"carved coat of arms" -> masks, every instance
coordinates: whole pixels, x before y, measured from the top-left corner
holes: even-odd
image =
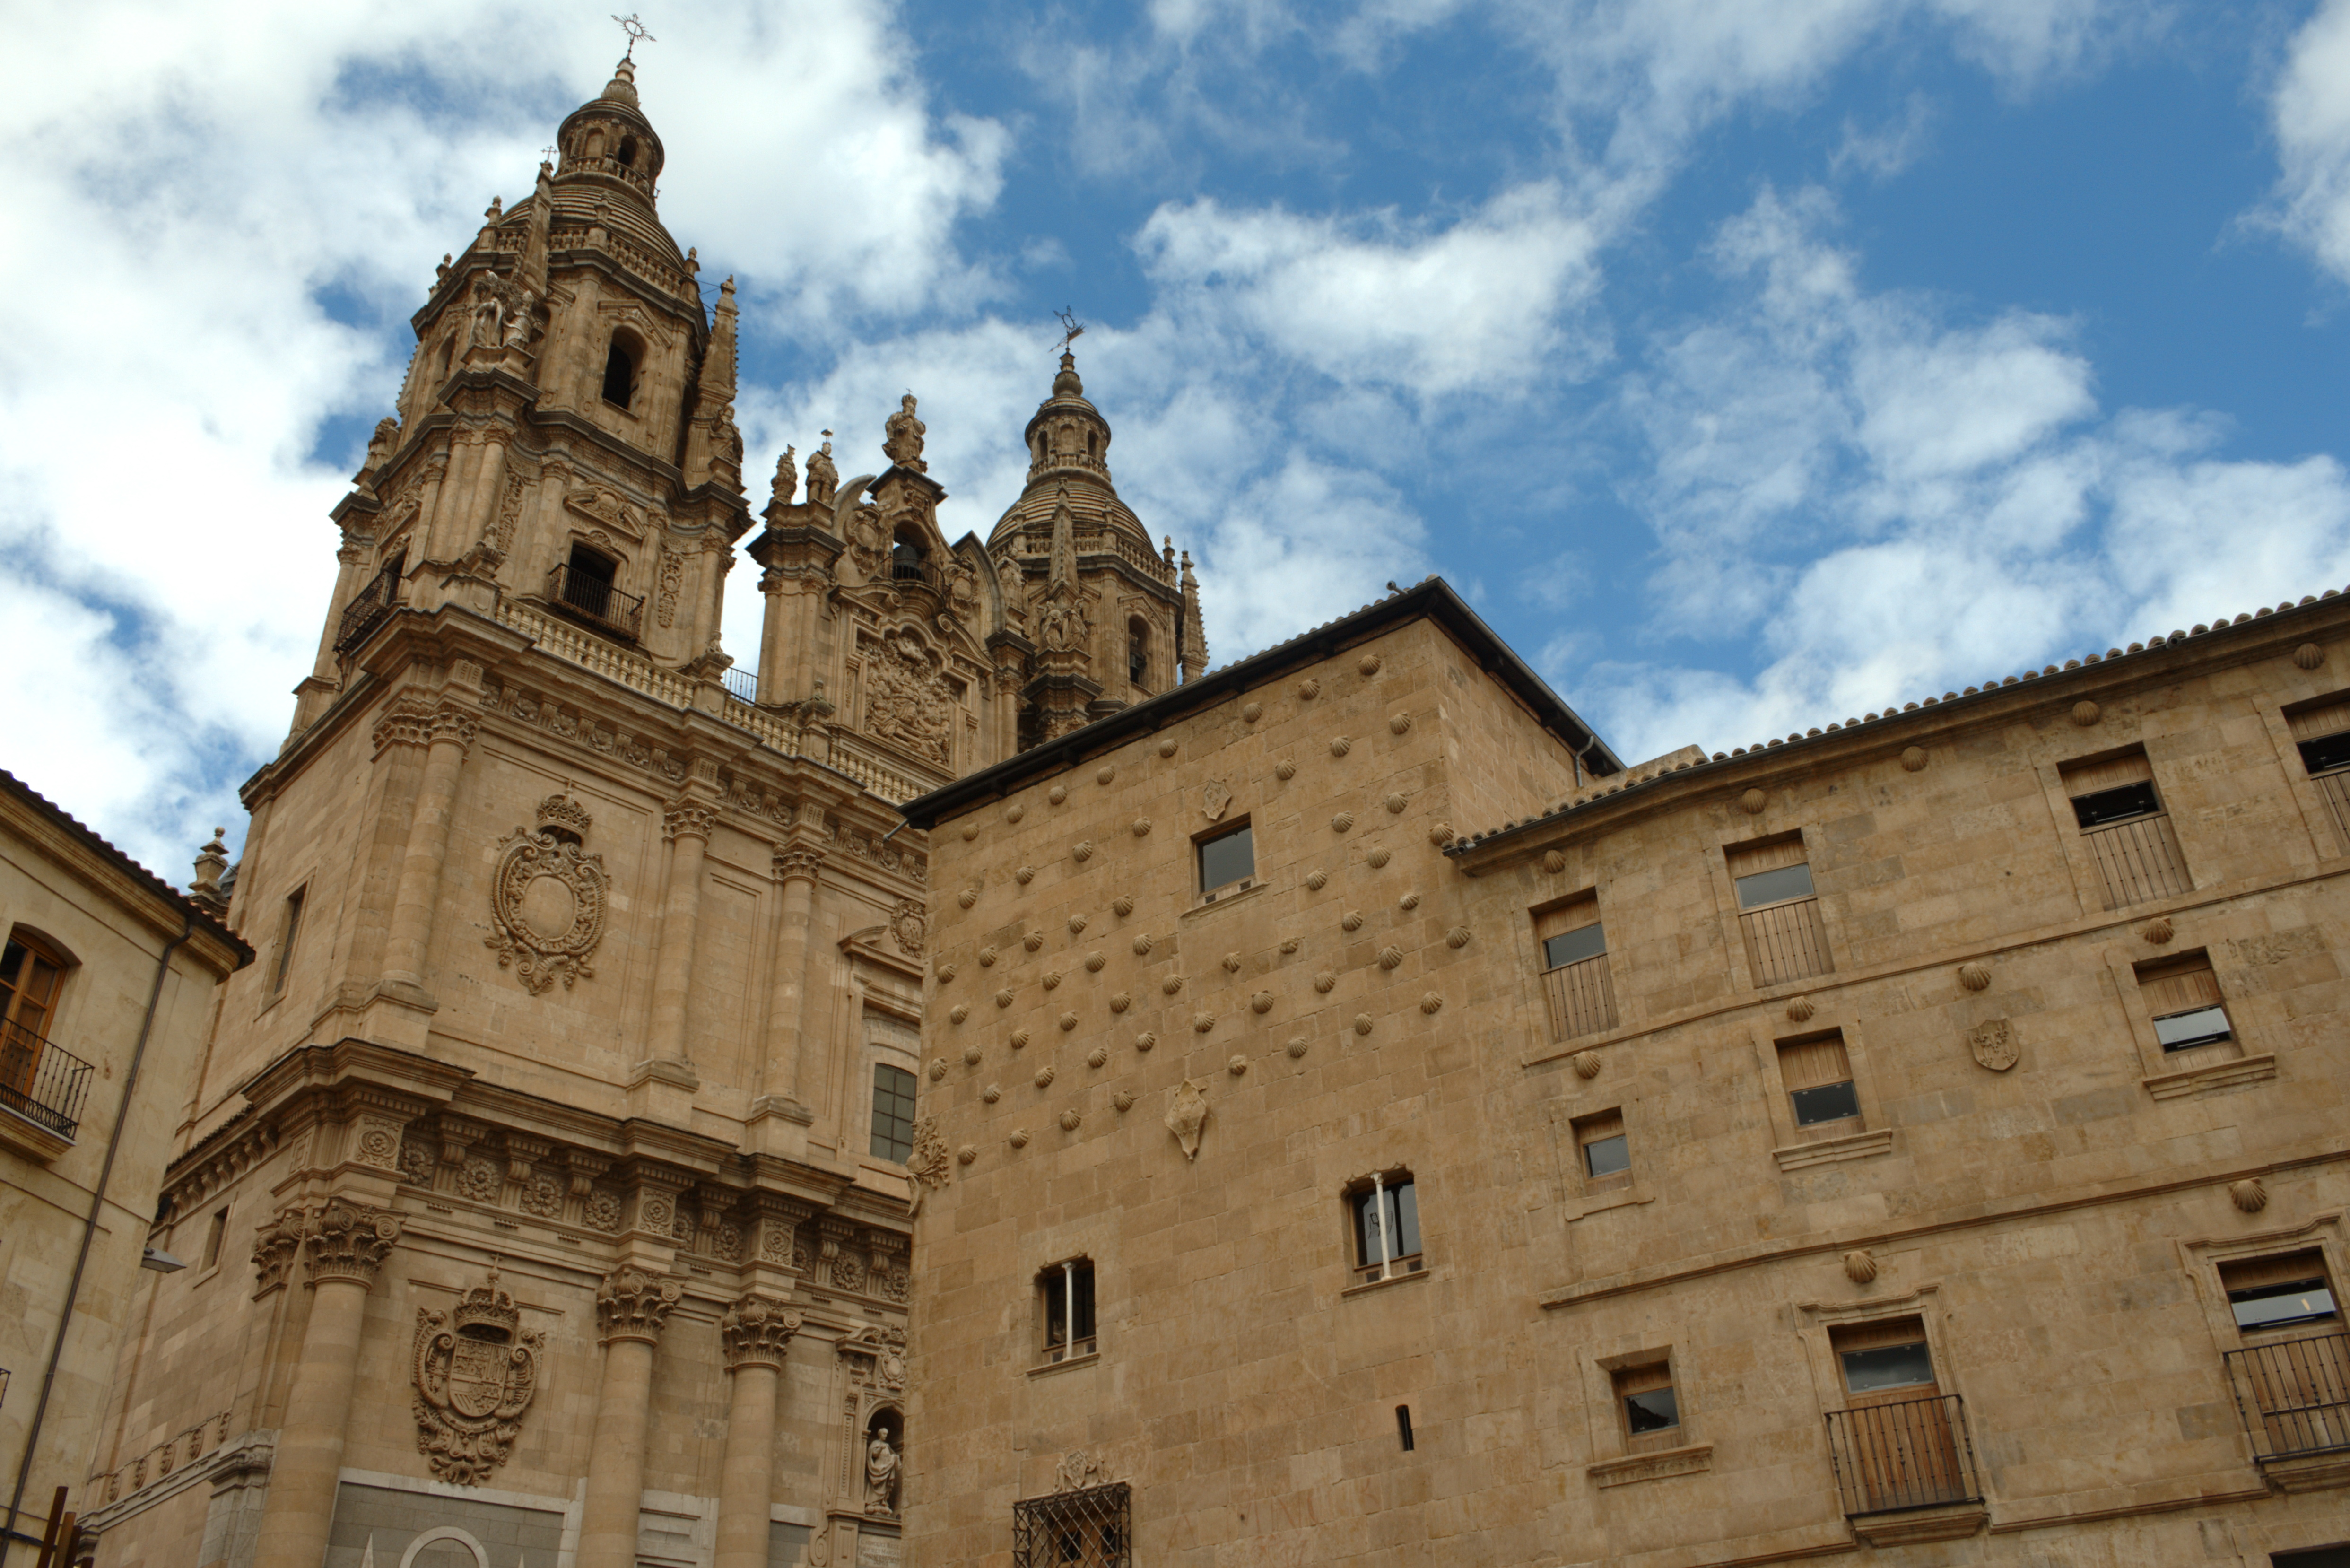
[[[544,1334],[519,1331],[519,1312],[511,1294],[498,1288],[494,1269],[486,1284],[465,1291],[451,1314],[419,1307],[413,1356],[414,1411],[419,1426],[419,1449],[438,1478],[460,1485],[482,1485],[508,1456],[536,1390]]]
[[[1980,1066],[1994,1072],[2004,1072],[2013,1067],[2021,1057],[2012,1024],[2004,1017],[1980,1023],[1968,1032],[1967,1039],[1971,1054]]]
[[[513,967],[532,994],[543,993],[558,977],[568,990],[578,977],[593,978],[591,959],[605,929],[610,882],[598,855],[585,853],[580,840],[591,819],[577,803],[557,794],[540,805],[536,831],[517,830],[501,847],[491,890],[494,929],[484,942],[498,952],[500,968]]]
[[[952,694],[934,659],[912,634],[903,630],[871,646],[867,659],[867,729],[879,738],[894,742],[920,755],[946,763],[951,731]]]

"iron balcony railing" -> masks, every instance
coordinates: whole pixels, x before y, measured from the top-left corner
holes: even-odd
[[[1119,1482],[1014,1502],[1013,1568],[1132,1568],[1130,1486]]]
[[[1826,1417],[1831,1456],[1845,1514],[1852,1516],[1979,1501],[1981,1494],[1960,1395],[1945,1395],[1829,1412]]]
[[[1618,1021],[1607,954],[1602,953],[1544,971],[1544,983],[1550,1005],[1555,1038],[1566,1039],[1615,1029]]]
[[[341,653],[359,644],[388,618],[398,604],[398,590],[403,561],[396,560],[386,565],[342,611],[334,650]]]
[[[2085,830],[2083,835],[2099,867],[2110,909],[2118,909],[2160,898],[2183,896],[2193,889],[2178,840],[2167,813],[2154,813]]]
[[[1758,988],[1834,971],[1817,898],[1805,898],[1742,913],[1740,919]]]
[[[735,666],[727,668],[723,676],[724,687],[728,692],[742,701],[755,704],[757,700],[758,675],[756,670],[747,670]]]
[[[550,569],[546,596],[556,607],[566,609],[605,628],[634,640],[638,635],[643,599],[619,591],[610,580],[580,570],[567,563],[559,563]]]
[[[65,1138],[75,1138],[90,1077],[92,1066],[16,1022],[0,1024],[0,1105]]]
[[[2350,1449],[2350,1332],[2336,1331],[2225,1352],[2235,1396],[2258,1460],[2264,1462]]]

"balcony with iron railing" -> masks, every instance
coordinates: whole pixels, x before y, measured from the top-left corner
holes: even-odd
[[[1864,1538],[1879,1544],[1970,1535],[1981,1523],[1982,1494],[1960,1395],[1951,1394],[1851,1407],[1825,1414],[1830,1454],[1843,1511]]]
[[[546,595],[550,607],[610,633],[633,641],[638,636],[644,599],[619,591],[610,579],[584,571],[571,563],[558,563],[550,569]]]
[[[725,689],[732,696],[743,702],[755,704],[757,700],[758,675],[756,670],[747,670],[738,666],[731,666],[723,671],[722,679]]]
[[[2337,1330],[2225,1352],[2231,1386],[2252,1446],[2254,1459],[2275,1477],[2275,1469],[2290,1461],[2322,1460],[2322,1456],[2336,1456],[2342,1468],[2350,1468],[2350,1332]]]
[[[59,1139],[71,1142],[76,1137],[92,1072],[91,1065],[16,1022],[0,1023],[0,1105]]]
[[[2193,889],[2168,814],[2157,812],[2084,830],[2083,836],[2100,870],[2110,908],[2116,909],[2161,898],[2183,896]]]
[[[1607,954],[1603,953],[1551,969],[1544,972],[1544,987],[1549,1002],[1555,1038],[1564,1040],[1616,1029],[1618,1015]]]
[[[404,561],[395,560],[386,565],[346,607],[339,620],[334,649],[337,653],[343,653],[360,643],[397,608],[400,579]]]

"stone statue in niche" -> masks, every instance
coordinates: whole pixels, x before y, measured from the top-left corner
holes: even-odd
[[[1046,602],[1039,616],[1038,637],[1041,645],[1046,651],[1066,652],[1082,649],[1087,640],[1088,628],[1082,607],[1077,602],[1074,591],[1057,591]]]
[[[927,472],[927,464],[922,456],[926,426],[916,415],[917,399],[910,392],[902,396],[900,411],[888,418],[885,428],[884,453],[896,464],[917,472]]]
[[[953,698],[936,659],[909,629],[902,630],[870,646],[867,661],[867,729],[872,734],[941,763],[949,762]]]
[[[889,1430],[877,1427],[871,1432],[866,1458],[867,1512],[894,1516],[902,1456],[890,1443]]]

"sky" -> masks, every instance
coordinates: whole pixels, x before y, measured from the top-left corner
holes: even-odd
[[[1692,743],[1720,751],[2350,583],[2350,0],[1403,0],[1012,4],[997,0],[706,0],[644,12],[638,85],[667,151],[660,211],[709,286],[734,274],[745,313],[740,419],[754,474],[832,428],[845,474],[878,469],[881,424],[904,389],[919,394],[948,534],[987,533],[1025,473],[1020,431],[1048,387],[1065,306],[1128,504],[1198,562],[1211,656],[1222,663],[1440,572],[1631,762]],[[242,841],[237,787],[281,745],[328,607],[338,535],[328,516],[400,384],[435,261],[467,243],[491,197],[518,198],[563,115],[600,90],[623,42],[605,6],[475,1],[6,4],[16,68],[0,123],[12,160],[0,270],[0,763],[176,882],[213,824]],[[737,572],[726,643],[751,664],[759,604]]]

